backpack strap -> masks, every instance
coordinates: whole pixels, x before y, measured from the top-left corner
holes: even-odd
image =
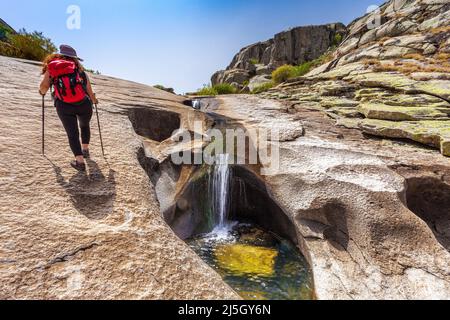
[[[62,81],[62,77],[58,77],[57,80],[57,88],[61,90],[62,90],[62,91],[62,96],[66,96],[67,94],[67,89],[65,85],[63,79]],[[61,95],[61,92],[59,92],[60,93]]]
[[[61,100],[62,98],[62,97],[66,95],[66,89],[64,83],[60,77],[56,78],[51,78],[51,85],[54,89],[54,97],[56,94],[55,95],[56,91],[58,93],[57,98],[58,96]]]
[[[75,73],[68,76],[70,87],[73,96],[74,95],[75,97],[76,93],[75,88],[77,84],[77,74]]]
[[[88,82],[86,72],[84,71],[79,72],[78,69],[77,68],[77,73],[78,71],[80,76],[82,79],[82,84],[83,90],[84,90],[87,95],[88,93],[87,88],[87,84]]]

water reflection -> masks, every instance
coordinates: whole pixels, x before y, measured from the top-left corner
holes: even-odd
[[[200,236],[188,241],[189,244],[203,260],[216,270],[233,289],[245,299],[252,300],[310,300],[314,298],[312,275],[305,259],[290,242],[250,224],[236,224],[228,237],[218,237],[213,234]]]

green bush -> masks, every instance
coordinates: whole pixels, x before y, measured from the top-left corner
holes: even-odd
[[[169,88],[162,85],[155,85],[154,88],[168,92],[174,94],[175,92],[176,91],[172,88]]]
[[[0,27],[0,41],[8,40],[7,39],[7,34],[8,34],[6,30],[1,26]]]
[[[25,29],[21,29],[18,34],[8,34],[8,42],[21,53],[15,57],[32,60],[41,61],[49,54],[53,53],[57,51],[57,49],[50,39],[45,37],[41,32],[28,33]]]
[[[272,81],[257,86],[250,92],[253,94],[258,94],[267,91],[275,86],[275,83]]]
[[[217,91],[218,95],[233,94],[237,92],[236,86],[235,88],[233,85],[226,83],[221,83],[223,84],[218,84],[212,87]]]
[[[196,93],[196,95],[203,96],[214,96],[218,95],[218,92],[213,87],[209,86],[204,86],[203,88],[198,90]]]
[[[294,77],[298,77],[302,76],[306,74],[311,70],[314,65],[314,61],[310,62],[306,62],[300,65],[295,67],[294,73]]]
[[[1,24],[0,25],[0,40],[4,41],[7,40],[8,35],[14,33],[14,30],[13,30],[5,25]]]
[[[336,47],[341,44],[341,43],[343,39],[343,38],[342,34],[338,33],[336,34],[335,35],[333,39],[332,46],[335,47]]]
[[[295,71],[295,67],[291,65],[283,65],[275,70],[272,74],[272,79],[274,83],[279,84],[285,82],[289,79],[293,77],[294,77]]]
[[[285,82],[289,79],[298,77],[302,76],[306,74],[310,71],[313,64],[312,62],[306,62],[298,66],[286,65],[284,65],[275,70],[272,74],[272,80],[276,83],[274,84],[279,84]]]
[[[253,59],[250,59],[250,63],[253,65],[259,64],[259,60],[255,58],[251,58]]]
[[[211,87],[210,85],[206,85],[201,89],[199,89],[196,93],[196,95],[207,96],[213,96],[220,95],[233,94],[237,93],[237,88],[230,84],[226,83],[221,83],[223,84],[218,84]]]
[[[272,74],[272,79],[276,85],[285,82],[290,79],[303,76],[310,72],[313,69],[327,62],[331,61],[333,56],[331,51],[327,53],[312,61],[305,62],[297,66],[288,65],[284,65],[275,70]]]

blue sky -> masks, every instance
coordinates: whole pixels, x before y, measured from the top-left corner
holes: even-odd
[[[276,33],[294,26],[340,22],[347,23],[364,14],[369,6],[382,4],[383,0],[232,0],[225,1],[211,0],[113,0],[106,1],[76,0],[42,0],[38,1],[24,0],[0,0],[1,13],[0,17],[16,29],[25,28],[29,31],[41,31],[58,45],[64,43],[72,45],[85,60],[86,66],[106,74],[152,85],[159,84],[173,87],[180,93],[194,90],[209,82],[210,76],[216,71],[226,67],[234,55],[244,46],[270,38]],[[65,22],[69,16],[66,12],[68,5],[78,5],[81,10],[81,30],[68,30]]]

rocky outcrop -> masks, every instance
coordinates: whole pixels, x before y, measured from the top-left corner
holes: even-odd
[[[267,92],[262,96],[291,102],[291,112],[298,112],[304,108],[321,110],[336,121],[337,125],[359,129],[368,135],[391,138],[411,140],[440,150],[443,155],[450,156],[450,56],[449,52],[450,22],[450,0],[391,0],[374,12],[356,20],[348,26],[348,35],[334,53],[334,59],[309,73],[304,77],[293,79]]]
[[[267,41],[254,44],[242,49],[233,59],[229,66],[223,71],[216,72],[212,77],[211,81],[213,85],[220,83],[227,83],[241,85],[256,75],[265,75],[270,74],[276,68],[282,65],[287,64],[297,65],[307,61],[314,60],[327,51],[336,41],[336,34],[343,36],[346,31],[345,25],[338,23],[326,25],[299,27],[276,34],[274,38]]]
[[[218,299],[239,298],[186,244],[177,238],[163,219],[154,187],[140,163],[145,145],[151,145],[155,149],[171,135],[171,130],[181,127],[190,129],[190,122],[197,118],[192,109],[183,105],[183,98],[151,87],[104,76],[91,75],[100,103],[100,116],[107,159],[102,158],[96,121],[92,121],[92,159],[87,162],[88,174],[78,174],[68,165],[72,157],[64,130],[47,95],[45,114],[46,157],[41,156],[41,100],[37,90],[40,79],[39,67],[33,62],[0,57],[0,95],[3,103],[0,112],[1,149],[0,170],[0,299]]]

